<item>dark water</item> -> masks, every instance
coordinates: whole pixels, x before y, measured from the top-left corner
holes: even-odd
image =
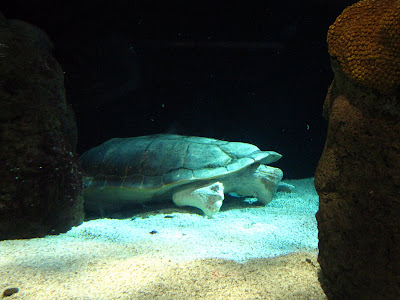
[[[67,97],[76,114],[79,134],[78,152],[82,153],[88,149],[114,137],[126,137],[168,132],[252,143],[264,150],[275,150],[285,157],[277,164],[285,173],[286,178],[303,178],[312,176],[324,145],[327,123],[322,117],[322,106],[328,86],[333,78],[325,41],[328,28],[345,7],[355,2],[347,0],[335,1],[268,1],[234,2],[227,1],[195,2],[170,1],[150,4],[146,1],[115,1],[93,5],[88,1],[78,5],[45,1],[5,1],[0,8],[6,17],[26,20],[40,27],[48,33],[55,46],[55,55],[64,69]]]

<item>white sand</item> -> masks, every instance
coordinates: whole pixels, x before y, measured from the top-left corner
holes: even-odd
[[[153,215],[147,208],[147,218],[140,217],[124,219],[99,219],[86,222],[64,234],[37,239],[4,241],[0,242],[0,292],[11,287],[18,287],[20,291],[6,299],[201,299],[326,299],[317,280],[318,265],[316,259],[318,242],[315,215],[318,208],[318,198],[311,179],[285,181],[297,187],[292,194],[278,193],[277,198],[266,207],[249,204],[238,198],[227,198],[222,209],[213,219],[203,216],[192,209],[187,211],[170,206]]]

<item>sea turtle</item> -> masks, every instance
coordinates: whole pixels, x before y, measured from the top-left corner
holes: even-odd
[[[243,196],[252,196],[265,205],[272,201],[275,192],[279,186],[290,189],[290,186],[280,183],[283,173],[280,169],[265,165],[280,160],[281,155],[273,151],[262,151],[257,147],[251,144],[238,142],[230,142],[209,138],[177,135],[173,134],[157,134],[152,135],[128,138],[115,138],[85,152],[80,158],[85,175],[84,184],[84,201],[86,210],[91,211],[117,210],[130,203],[144,203],[150,201],[159,201],[171,199],[178,206],[193,206],[202,210],[207,216],[211,216],[220,210],[225,193],[233,193]]]

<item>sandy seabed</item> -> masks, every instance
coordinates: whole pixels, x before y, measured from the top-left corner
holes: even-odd
[[[317,227],[314,215],[318,208],[318,197],[313,186],[313,179],[285,181],[297,187],[292,194],[279,193],[274,201],[265,207],[257,205],[250,200],[227,197],[221,210],[214,218],[206,218],[193,209],[184,209],[172,207],[145,207],[142,212],[135,212],[135,217],[112,219],[96,219],[88,221],[64,234],[33,239],[0,241],[0,293],[9,288],[17,287],[20,291],[4,299],[182,299],[327,299],[318,282],[317,243]]]

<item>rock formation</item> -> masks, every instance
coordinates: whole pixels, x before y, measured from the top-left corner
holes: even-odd
[[[320,282],[329,299],[400,299],[400,105],[399,101],[400,73],[400,14],[399,16],[400,1],[388,0],[364,0],[346,9],[330,28],[328,34],[328,46],[335,77],[325,100],[323,112],[329,123],[326,144],[316,172],[315,185],[320,198],[320,206],[317,215],[319,234],[319,262],[321,267]]]
[[[73,153],[77,140],[77,133],[74,115],[66,102],[62,69],[51,53],[52,45],[46,34],[35,26],[16,20],[8,20],[0,14],[0,175],[0,240],[7,239],[37,237],[66,231],[83,220],[83,204],[80,195],[82,185],[77,156]]]

